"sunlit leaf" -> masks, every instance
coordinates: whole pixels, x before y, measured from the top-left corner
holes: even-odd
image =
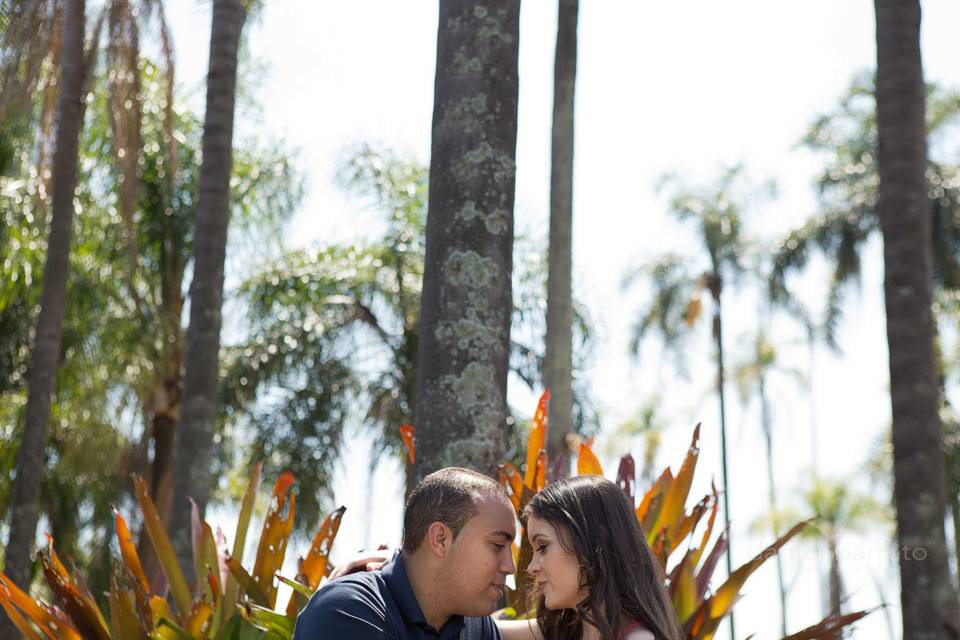
[[[653,526],[653,530],[659,530],[663,527],[668,527],[668,538],[673,539],[680,523],[680,518],[684,512],[684,508],[689,492],[699,453],[699,443],[700,425],[698,424],[695,428],[689,449],[683,463],[667,493],[659,514]]]
[[[59,563],[54,563],[49,554],[40,552],[41,563],[47,583],[56,596],[61,607],[67,614],[81,635],[92,640],[110,640],[110,635],[102,614],[94,601],[81,592],[63,569],[63,565]]]
[[[310,588],[315,590],[319,585],[321,578],[329,574],[330,565],[329,560],[329,554],[339,529],[346,507],[341,506],[326,518],[314,538],[307,555],[302,561],[300,568],[300,574],[305,580],[305,584]]]
[[[149,495],[145,481],[138,475],[134,475],[133,480],[143,516],[144,527],[152,543],[158,559],[169,584],[172,596],[177,609],[185,615],[192,609],[192,599],[186,580],[178,563],[171,542],[153,502]]]
[[[514,508],[518,515],[520,514],[524,485],[523,479],[515,468],[510,463],[504,463],[497,466],[498,476],[499,482],[507,491]]]
[[[580,475],[603,475],[602,466],[588,443],[580,443],[579,452],[577,462],[577,473]]]
[[[524,485],[531,489],[535,488],[537,477],[537,463],[541,450],[545,449],[546,443],[548,423],[547,421],[550,393],[547,389],[540,397],[534,416],[528,440],[526,456],[526,466],[524,478]]]
[[[657,518],[664,499],[673,481],[672,472],[667,467],[654,484],[644,495],[636,511],[637,516],[642,528],[647,536],[648,544],[651,544],[657,532],[652,529]]]
[[[263,462],[261,461],[251,466],[250,476],[241,505],[231,558],[242,558],[244,550],[247,532],[253,509],[257,492],[260,484]],[[237,602],[239,590],[239,583],[231,570],[228,575],[222,606],[225,613],[224,615],[231,616]]]
[[[292,532],[295,509],[296,495],[290,490],[295,478],[292,473],[287,472],[280,475],[275,482],[271,500],[264,522],[252,575],[254,582],[258,584],[267,598],[266,606],[274,607],[277,589],[274,583],[274,575],[282,565],[287,543]]]
[[[633,456],[628,453],[621,457],[617,473],[616,482],[629,500],[631,505],[635,504],[636,481],[635,462]]]
[[[232,576],[236,579],[240,589],[251,599],[255,602],[264,606],[268,606],[268,600],[267,596],[261,587],[253,578],[242,566],[237,558],[231,557],[227,562]]]
[[[32,622],[38,626],[41,632],[50,640],[57,640],[61,638],[72,640],[82,640],[80,635],[70,624],[65,624],[48,610],[42,607],[26,593],[20,589],[4,574],[0,571],[0,600],[18,609]]]
[[[415,426],[411,424],[404,424],[399,427],[402,441],[406,448],[408,453],[409,464],[414,464],[415,460]]]
[[[127,571],[145,593],[150,593],[150,588],[149,583],[144,572],[127,524],[125,520],[121,515],[118,510],[114,509],[116,532],[123,562]]]

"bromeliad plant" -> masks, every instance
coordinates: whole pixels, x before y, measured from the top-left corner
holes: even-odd
[[[27,640],[145,639],[156,640],[238,640],[260,637],[274,639],[291,637],[297,613],[333,566],[327,561],[345,509],[341,507],[328,516],[317,533],[306,556],[300,560],[295,581],[278,576],[293,527],[296,497],[291,488],[295,479],[291,473],[283,473],[274,484],[271,501],[265,517],[252,572],[242,566],[241,561],[263,464],[256,464],[251,472],[249,483],[241,504],[232,552],[228,552],[226,539],[219,529],[215,533],[194,508],[193,548],[195,584],[190,587],[176,559],[172,545],[143,479],[135,475],[134,482],[146,532],[159,559],[168,587],[154,593],[142,568],[126,519],[115,510],[116,530],[121,558],[114,566],[111,590],[107,593],[108,610],[105,615],[79,573],[70,574],[54,549],[52,537],[47,550],[39,553],[46,581],[56,599],[56,604],[34,600],[0,572],[0,605]],[[276,612],[277,587],[274,577],[294,589],[285,612]]]
[[[710,587],[711,578],[727,546],[727,531],[721,531],[713,538],[719,504],[716,486],[688,510],[686,506],[699,454],[700,428],[698,424],[693,433],[691,444],[677,474],[666,468],[653,486],[642,495],[636,513],[648,542],[662,569],[671,598],[688,640],[711,640],[721,622],[733,609],[747,580],[756,570],[810,523],[806,521],[798,523],[748,562],[734,571],[713,591]],[[544,487],[548,462],[545,449],[549,392],[545,392],[539,401],[528,440],[525,469],[523,476],[511,464],[501,464],[498,469],[500,481],[507,490],[518,517],[534,494]],[[531,583],[525,570],[532,556],[532,547],[522,531],[521,544],[514,549],[517,570],[516,581],[517,589],[509,592],[508,605],[518,617],[534,617],[527,586]],[[833,615],[783,640],[833,640],[848,626],[866,615],[867,610],[843,615]],[[628,453],[620,459],[616,482],[635,505],[636,479],[634,459]],[[592,449],[592,441],[579,444],[576,473],[603,475],[603,469]]]

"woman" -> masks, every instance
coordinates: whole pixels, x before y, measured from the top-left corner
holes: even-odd
[[[599,476],[579,476],[551,483],[532,498],[522,515],[533,551],[533,557],[527,569],[537,588],[537,632],[525,621],[497,621],[504,640],[529,640],[531,636],[551,640],[681,640],[683,635],[665,587],[662,572],[647,543],[633,509],[620,487]]]

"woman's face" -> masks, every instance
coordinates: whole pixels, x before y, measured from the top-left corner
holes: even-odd
[[[549,522],[531,515],[527,520],[527,534],[533,548],[533,557],[527,568],[527,572],[535,578],[539,594],[543,595],[545,606],[550,609],[574,608],[588,596],[589,592],[585,586],[581,586],[579,561],[576,554],[566,549],[573,549],[572,539],[564,526],[560,532]],[[563,536],[562,544],[559,536]]]

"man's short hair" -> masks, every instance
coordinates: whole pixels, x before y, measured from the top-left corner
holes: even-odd
[[[496,496],[509,501],[509,496],[500,484],[483,474],[465,468],[449,467],[437,471],[425,477],[413,490],[407,500],[404,512],[402,550],[409,552],[416,551],[420,546],[430,525],[435,522],[443,523],[450,528],[455,539],[468,520],[477,514],[477,504],[483,497]]]

